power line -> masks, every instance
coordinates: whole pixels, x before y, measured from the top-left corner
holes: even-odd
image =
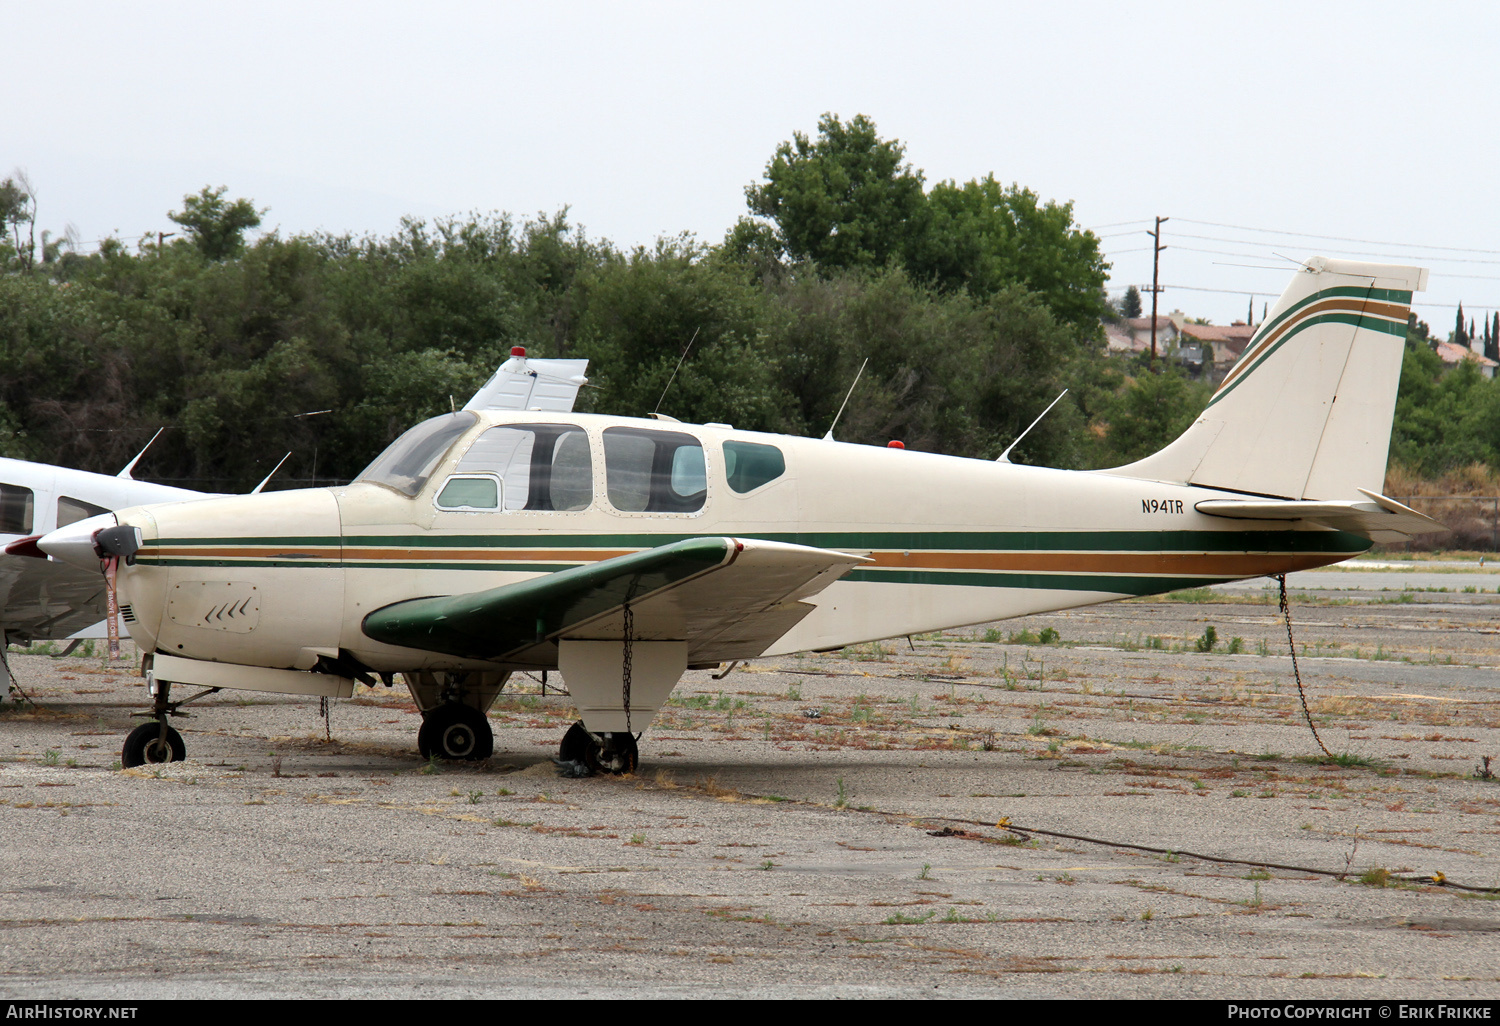
[[[1147,224],[1151,223],[1151,219],[1146,218],[1117,222],[1095,226],[1083,230],[1087,231],[1096,232],[1106,228],[1119,227],[1136,224]]]
[[[1341,251],[1352,256],[1368,256],[1386,259],[1412,259],[1430,262],[1494,265],[1500,265],[1500,260],[1483,260],[1460,257],[1446,257],[1432,254],[1416,255],[1399,253],[1375,253],[1359,251]],[[1174,234],[1174,238],[1185,238],[1252,246],[1275,245],[1276,243],[1264,243],[1252,240],[1203,235],[1179,232]],[[1184,249],[1189,247],[1177,246]]]
[[[1334,236],[1311,233],[1259,228],[1248,226],[1192,219],[1183,217],[1178,220],[1188,223],[1266,234],[1285,235],[1313,239],[1346,242],[1411,249],[1426,249],[1458,252],[1477,253],[1500,256],[1500,250],[1466,247],[1438,246]]]

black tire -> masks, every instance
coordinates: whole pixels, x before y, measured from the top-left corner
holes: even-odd
[[[585,763],[585,752],[594,744],[582,722],[577,720],[566,732],[560,743],[558,757],[560,761],[568,762]]]
[[[580,720],[569,728],[559,746],[559,761],[581,763],[593,774],[622,775],[634,773],[638,766],[638,748],[635,738],[627,732],[607,732],[601,735],[605,743],[602,747],[586,729]]]
[[[167,725],[165,747],[161,741],[161,722],[151,721],[136,727],[127,737],[122,748],[121,763],[124,768],[132,768],[147,764],[158,764],[185,760],[185,746],[180,734],[173,728]]]
[[[486,716],[469,706],[458,703],[448,703],[425,713],[418,737],[419,751],[424,758],[438,758],[461,761],[478,761],[489,758],[493,752],[493,734]]]

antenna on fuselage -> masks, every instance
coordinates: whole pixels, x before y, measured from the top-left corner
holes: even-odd
[[[671,385],[675,381],[675,377],[695,341],[700,329],[695,327],[694,332],[678,361],[651,415],[655,417],[659,413],[660,407]]]
[[[840,408],[823,439],[833,441],[833,431],[844,410],[868,363],[868,357],[866,357],[855,377]]]
[[[132,471],[139,461],[159,436],[166,429],[161,426],[157,431],[142,449],[116,476],[128,480],[133,480]]]
[[[1009,463],[1008,455],[1014,448],[1046,415],[1067,393],[1066,387],[1053,401],[1004,451],[994,462]]]
[[[264,488],[271,478],[275,474],[291,455],[290,450],[276,465],[273,469],[249,494],[259,494]]]

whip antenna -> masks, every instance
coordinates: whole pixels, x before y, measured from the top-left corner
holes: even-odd
[[[664,399],[674,380],[676,375],[692,346],[700,329],[696,328],[694,332],[683,352],[658,401],[655,408],[652,412],[652,416],[656,416]]]
[[[1046,415],[1067,393],[1066,387],[1059,395],[1004,451],[995,462],[1009,463],[1008,455],[1014,448]]]
[[[868,363],[868,356],[862,363],[861,367],[856,376],[827,433],[823,436],[823,440],[833,440],[833,430],[841,416]]]

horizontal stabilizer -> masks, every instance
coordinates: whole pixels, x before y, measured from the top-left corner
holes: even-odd
[[[462,657],[553,666],[559,639],[620,641],[626,635],[625,612],[629,607],[632,641],[687,641],[690,664],[758,656],[814,608],[801,600],[819,592],[867,558],[829,550],[762,540],[711,537],[689,539],[480,592],[399,602],[369,614],[362,625],[366,635],[383,643]]]
[[[1390,498],[1361,488],[1368,501],[1346,500],[1339,501],[1307,500],[1296,501],[1215,499],[1198,502],[1194,508],[1202,514],[1245,520],[1306,521],[1374,538],[1378,534],[1406,537],[1446,530],[1443,524]],[[1375,540],[1396,540],[1393,536]]]

